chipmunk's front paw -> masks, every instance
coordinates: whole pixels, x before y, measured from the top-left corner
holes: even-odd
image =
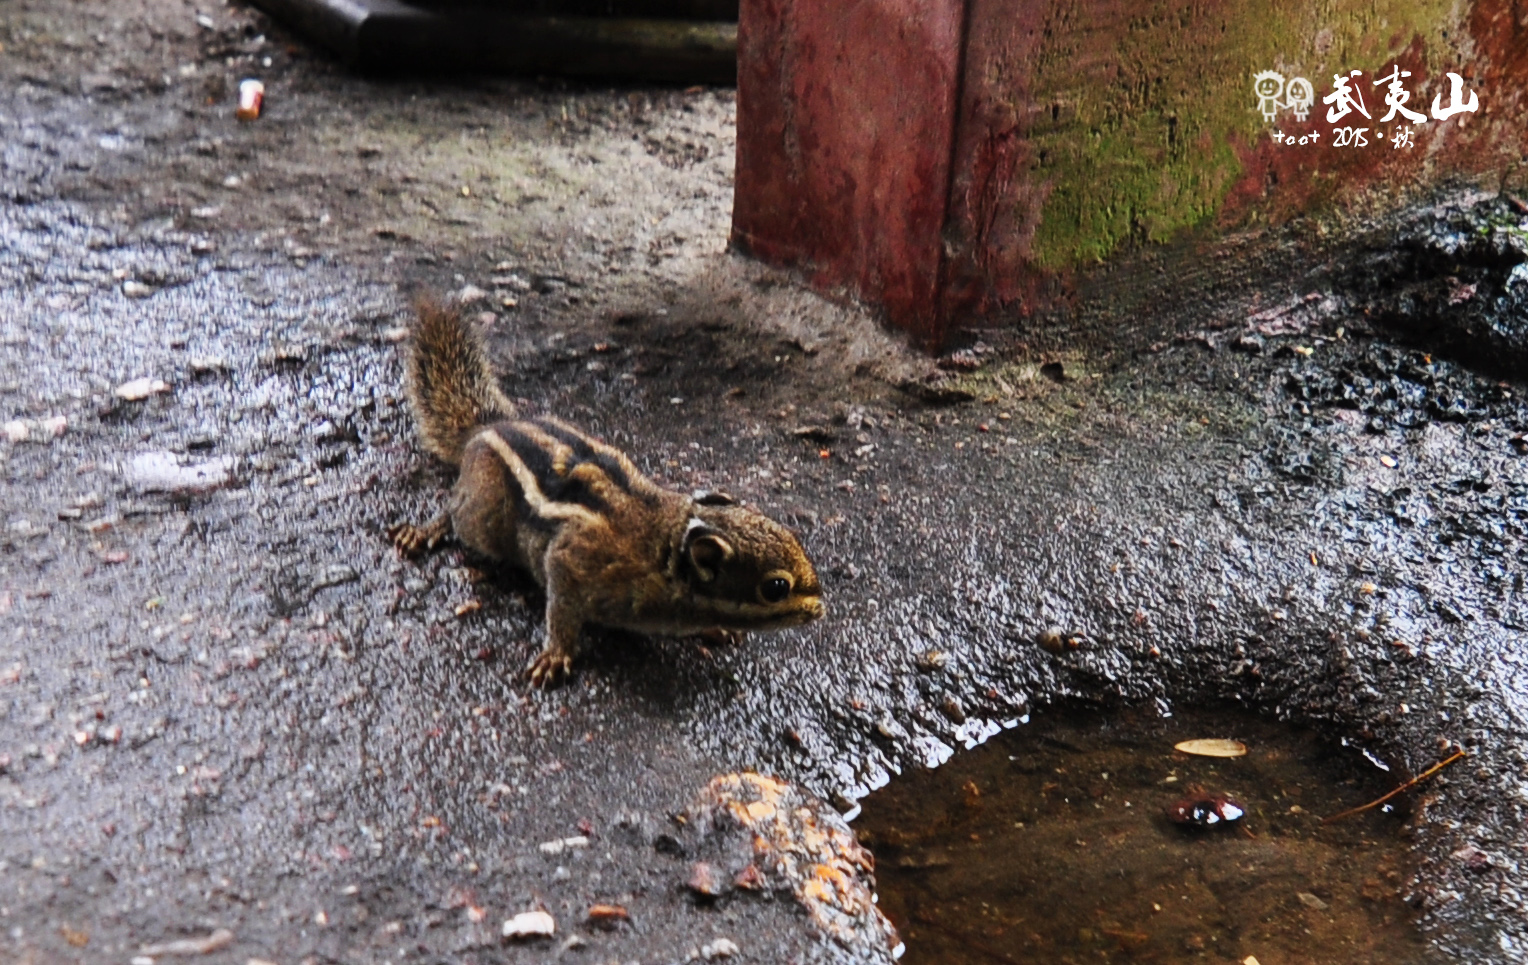
[[[541,651],[526,672],[533,687],[545,689],[559,685],[569,677],[571,672],[572,656],[558,653],[549,649]]]
[[[450,531],[451,523],[449,516],[443,515],[422,526],[417,526],[407,523],[396,524],[387,530],[387,535],[400,554],[407,558],[413,558],[425,552],[433,550]]]
[[[698,633],[699,637],[709,645],[718,646],[738,645],[746,639],[746,631],[725,629],[720,627],[714,627]]]

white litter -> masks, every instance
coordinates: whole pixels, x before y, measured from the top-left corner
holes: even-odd
[[[504,921],[501,930],[503,937],[514,939],[534,937],[549,937],[555,934],[555,922],[551,915],[544,911],[533,911],[519,914]]]

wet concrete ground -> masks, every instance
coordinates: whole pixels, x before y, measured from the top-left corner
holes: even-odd
[[[887,950],[819,938],[788,892],[695,903],[683,887],[691,866],[672,822],[716,774],[752,767],[795,782],[839,807],[1023,713],[1057,702],[1232,705],[1333,729],[1402,771],[1420,771],[1458,744],[1472,754],[1418,793],[1414,835],[1421,871],[1404,887],[1433,943],[1461,961],[1525,961],[1525,713],[1528,383],[1467,370],[1370,324],[1314,242],[1263,234],[1142,253],[1089,280],[1072,311],[982,338],[945,381],[854,308],[827,303],[725,253],[731,158],[732,93],[505,81],[376,83],[345,76],[250,10],[156,0],[95,6],[40,0],[0,7],[0,418],[22,441],[0,443],[0,947],[9,961],[119,962],[152,944],[229,929],[233,940],[204,961],[679,961],[726,937],[746,962],[885,960]],[[538,596],[522,579],[480,572],[454,549],[413,564],[394,557],[382,530],[437,508],[450,474],[420,454],[400,402],[397,340],[411,292],[474,288],[511,395],[600,432],[673,487],[723,487],[798,526],[824,578],[831,615],[814,627],[709,650],[697,642],[597,635],[571,687],[533,694],[517,676],[538,645]],[[499,921],[538,907],[558,920],[555,939],[503,945]],[[232,119],[233,85],[254,73],[268,83],[268,114],[252,125]],[[632,919],[607,931],[584,921],[594,903],[622,904]],[[163,477],[184,466],[229,478],[195,493]],[[168,389],[131,402],[114,390],[144,377]],[[547,854],[540,844],[578,836],[590,844]]]

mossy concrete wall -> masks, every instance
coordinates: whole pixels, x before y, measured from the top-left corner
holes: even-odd
[[[885,307],[891,321],[932,343],[974,314],[1037,305],[1075,270],[1106,258],[1126,245],[1163,242],[1188,229],[1218,230],[1367,202],[1394,203],[1445,179],[1464,178],[1511,185],[1528,174],[1528,10],[1505,0],[1333,0],[1321,3],[1036,3],[1019,0],[861,0],[806,10],[788,0],[743,0],[740,27],[738,180],[733,238],[742,249],[802,269],[821,288],[843,287]],[[1374,84],[1396,67],[1410,71],[1407,107],[1427,114],[1436,94],[1449,104],[1451,71],[1478,97],[1479,110],[1417,124],[1398,117],[1384,124],[1386,86]],[[1303,122],[1288,108],[1266,120],[1252,88],[1259,70],[1310,80],[1315,100]],[[1323,98],[1333,90],[1333,75],[1351,72],[1369,113],[1329,123]],[[1363,145],[1337,143],[1336,127],[1367,127]],[[1275,140],[1275,133],[1308,137],[1305,145]]]

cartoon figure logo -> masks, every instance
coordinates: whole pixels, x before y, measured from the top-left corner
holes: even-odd
[[[1302,77],[1291,78],[1287,82],[1283,75],[1274,71],[1261,71],[1254,76],[1254,93],[1258,100],[1258,108],[1267,122],[1272,122],[1281,109],[1293,109],[1298,120],[1304,122],[1315,99],[1314,88],[1308,80]]]
[[[1279,73],[1272,71],[1262,71],[1254,76],[1254,92],[1258,100],[1258,108],[1267,122],[1272,122],[1280,108],[1284,106],[1281,99],[1285,89],[1285,78]]]
[[[1312,84],[1306,79],[1302,77],[1296,77],[1289,80],[1286,88],[1287,106],[1293,110],[1298,121],[1303,122],[1307,119],[1309,111],[1315,99],[1315,94]]]

